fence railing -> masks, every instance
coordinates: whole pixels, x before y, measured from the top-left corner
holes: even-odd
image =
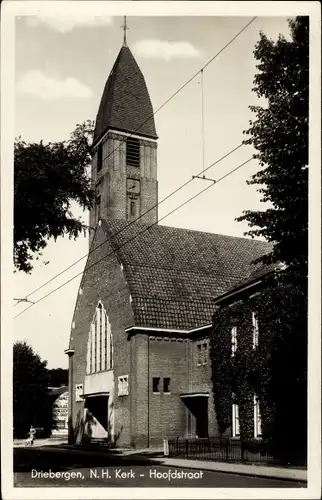
[[[188,439],[179,438],[168,440],[168,450],[169,456],[175,456],[201,460],[206,460],[228,462],[256,464],[257,463],[279,463],[269,452],[265,444],[260,442],[243,442],[236,440],[216,438],[196,439]]]

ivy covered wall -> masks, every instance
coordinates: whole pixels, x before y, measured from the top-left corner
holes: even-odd
[[[255,294],[253,289],[236,299],[219,307],[213,317],[213,327],[210,345],[210,354],[212,361],[212,376],[215,408],[221,435],[229,432],[231,426],[233,395],[239,407],[240,436],[242,440],[254,439],[254,393],[258,397],[260,409],[262,434],[263,440],[267,442],[273,455],[287,462],[304,462],[306,457],[307,425],[307,304],[305,286],[294,275],[280,274],[263,280],[261,288]],[[253,311],[257,314],[259,329],[258,346],[253,349],[253,334],[252,315]],[[237,351],[232,358],[231,331],[233,326],[237,326]]]

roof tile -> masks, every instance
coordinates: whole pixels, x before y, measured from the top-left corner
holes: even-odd
[[[94,133],[94,143],[110,128],[131,133],[135,133],[152,138],[157,138],[152,106],[144,77],[139,67],[130,50],[127,46],[123,46],[120,51],[105,86],[97,115]]]
[[[125,276],[133,299],[132,303],[136,326],[178,329],[189,329],[199,327],[210,323],[214,310],[213,299],[224,293],[243,281],[247,281],[252,273],[256,270],[264,274],[266,267],[253,264],[253,261],[271,251],[271,245],[262,241],[156,225],[152,226],[136,223],[129,225],[126,221],[116,220],[103,220],[102,226],[105,232],[124,267]]]

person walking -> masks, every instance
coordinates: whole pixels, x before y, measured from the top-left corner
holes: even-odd
[[[35,444],[34,443],[36,431],[36,429],[31,425],[29,432],[30,442],[31,445]]]

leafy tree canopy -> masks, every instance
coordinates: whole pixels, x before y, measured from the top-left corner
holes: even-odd
[[[54,387],[67,386],[68,384],[68,369],[56,368],[54,369],[50,369],[49,372],[49,385],[50,387]]]
[[[77,238],[86,228],[85,224],[78,218],[74,217],[71,207],[74,201],[85,210],[91,208],[94,198],[89,177],[86,171],[91,161],[90,149],[93,132],[93,122],[88,121],[76,126],[68,141],[45,143],[26,143],[20,138],[16,139],[14,147],[14,264],[16,269],[29,273],[33,270],[33,258],[37,259],[47,244],[49,238],[56,239],[60,236],[67,235],[71,238]]]
[[[46,366],[47,362],[41,359],[26,342],[16,342],[13,347],[13,415],[14,433],[15,437],[26,437],[29,429],[31,425],[44,428],[49,435],[53,424],[51,401],[48,395],[48,384],[49,378]]]
[[[308,108],[309,76],[309,22],[307,17],[299,17],[289,22],[290,39],[280,36],[276,42],[270,40],[262,33],[254,51],[258,71],[254,80],[254,91],[264,104],[250,107],[256,116],[245,133],[249,136],[245,142],[255,148],[260,167],[248,183],[258,185],[263,200],[271,205],[266,211],[246,211],[238,220],[246,220],[251,228],[248,234],[254,237],[260,236],[274,243],[272,253],[261,260],[268,263],[282,262],[287,265],[285,270],[267,278],[259,295],[255,295],[216,311],[213,320],[214,325],[211,350],[214,388],[214,398],[220,431],[224,432],[231,424],[232,392],[237,397],[240,408],[241,437],[245,440],[253,435],[253,407],[246,404],[256,392],[259,399],[264,440],[268,441],[274,456],[283,461],[292,461],[304,462],[306,458],[307,420],[307,304],[308,216]],[[259,345],[254,351],[252,343],[253,328],[252,311],[257,311],[259,330]],[[231,357],[231,328],[236,325],[239,333],[236,356]]]
[[[309,81],[309,17],[298,17],[290,22],[291,40],[280,35],[276,42],[269,39],[262,32],[254,52],[255,59],[260,62],[257,66],[258,71],[254,80],[254,90],[259,98],[264,98],[266,105],[249,107],[257,115],[245,133],[250,136],[244,143],[253,145],[257,153],[253,156],[259,160],[260,169],[247,183],[261,186],[258,190],[262,195],[262,201],[270,203],[271,207],[264,211],[246,211],[237,220],[246,220],[252,229],[247,233],[253,237],[261,236],[274,243],[274,249],[265,262],[283,262],[291,268],[307,268],[308,213],[308,103]]]

